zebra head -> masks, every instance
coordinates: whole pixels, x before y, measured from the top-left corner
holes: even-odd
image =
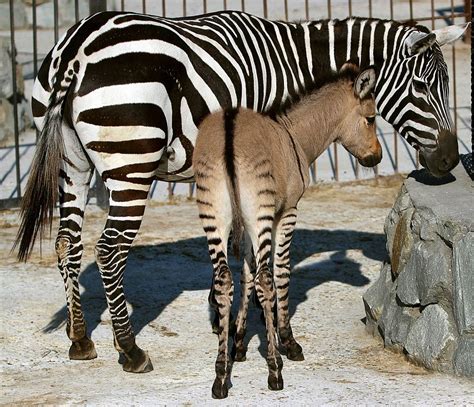
[[[375,92],[377,107],[380,113],[420,154],[420,163],[434,175],[440,177],[445,175],[459,163],[458,143],[453,124],[449,111],[449,82],[447,66],[444,60],[440,47],[461,37],[468,25],[458,26],[453,25],[439,30],[430,31],[423,27],[409,28],[399,38],[400,43],[399,52],[387,58],[381,70]]]

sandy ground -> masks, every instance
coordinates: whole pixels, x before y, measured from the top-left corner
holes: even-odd
[[[211,332],[207,298],[211,272],[206,243],[199,223],[195,202],[183,201],[173,204],[150,203],[141,232],[131,252],[125,279],[126,293],[139,345],[150,353],[155,370],[140,376],[123,372],[113,345],[110,318],[106,309],[102,286],[93,259],[93,246],[103,224],[104,214],[95,207],[88,207],[84,234],[85,250],[81,280],[83,304],[89,326],[99,357],[92,361],[69,361],[67,355],[69,343],[64,331],[64,292],[52,249],[52,241],[44,242],[41,257],[36,253],[28,264],[17,264],[10,250],[17,227],[17,211],[0,212],[0,255],[4,260],[0,267],[0,329],[1,405],[198,405],[218,404],[210,398],[218,339]],[[361,296],[378,275],[381,263],[386,256],[383,223],[401,182],[399,176],[355,183],[324,185],[308,190],[300,205],[300,215],[292,253],[293,273],[290,298],[293,329],[297,339],[303,347],[306,359],[302,362],[284,361],[285,390],[274,392],[267,389],[264,330],[255,307],[250,310],[249,347],[246,362],[234,364],[233,387],[221,405],[372,405],[376,404],[419,405],[466,405],[474,402],[472,381],[425,371],[406,362],[403,356],[386,351],[378,340],[368,335],[361,320],[365,316]],[[238,262],[232,262],[234,272],[239,270]]]

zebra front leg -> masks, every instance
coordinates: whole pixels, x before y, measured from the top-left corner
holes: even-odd
[[[125,298],[123,290],[123,276],[129,251],[133,241],[138,232],[145,208],[146,200],[130,198],[133,191],[118,192],[114,191],[111,194],[113,200],[114,194],[122,194],[128,197],[129,201],[133,201],[133,206],[114,205],[112,200],[110,208],[108,218],[103,232],[96,246],[96,259],[102,278],[109,310],[111,316],[114,335],[114,344],[117,350],[124,355],[126,359],[123,365],[123,371],[138,373],[145,373],[154,369],[148,355],[136,345],[135,337],[130,322]]]
[[[281,344],[285,351],[288,359],[295,361],[300,361],[304,360],[302,347],[295,341],[290,323],[289,308],[290,261],[290,247],[294,230],[296,225],[297,212],[296,208],[292,208],[284,212],[277,225],[275,235],[274,266],[274,276],[277,295],[277,299],[278,331]]]
[[[87,336],[87,330],[80,302],[79,278],[83,248],[81,237],[85,207],[92,171],[88,160],[83,151],[82,147],[77,145],[76,136],[72,130],[63,125],[68,160],[62,162],[62,167],[59,176],[59,189],[60,223],[55,247],[58,258],[58,267],[64,282],[66,297],[67,314],[66,327],[66,332],[72,343],[69,350],[69,358],[75,360],[84,360],[95,359],[97,355],[94,344]]]
[[[255,257],[252,248],[252,243],[249,236],[245,235],[245,258],[240,280],[241,294],[238,314],[235,323],[235,329],[233,350],[234,360],[239,362],[246,361],[246,355],[247,347],[245,343],[246,328],[249,303],[255,284],[255,273],[256,269],[255,262]]]
[[[275,293],[273,278],[272,274],[267,264],[263,264],[257,273],[255,287],[258,298],[262,306],[264,314],[267,336],[267,356],[266,358],[269,371],[268,382],[268,386],[270,390],[279,390],[283,389],[283,383],[282,372],[283,362],[277,346],[276,333],[274,322],[274,310],[276,291]]]

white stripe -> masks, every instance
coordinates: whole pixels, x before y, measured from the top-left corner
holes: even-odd
[[[391,27],[391,22],[386,22],[384,25],[384,37],[383,39],[384,43],[383,56],[384,62],[387,58],[387,53],[388,45],[387,40],[388,42],[388,37],[389,31]]]
[[[355,20],[351,19],[347,22],[347,27],[348,33],[347,37],[346,56],[346,61],[350,60],[351,56],[351,47],[352,35],[352,31]]]
[[[311,49],[310,36],[308,24],[309,24],[307,21],[306,23],[302,23],[302,25],[304,32],[304,40],[306,52],[306,56],[308,63],[308,69],[312,80],[314,80],[313,69],[313,61]]]
[[[360,26],[359,42],[358,47],[358,61],[360,65],[361,63],[362,43],[363,41],[363,32],[366,21],[367,20],[362,20]]]
[[[333,22],[332,20],[328,22],[329,42],[329,52],[330,66],[333,71],[337,71],[337,68],[335,59],[334,40],[334,20]]]
[[[371,23],[370,45],[369,50],[370,65],[374,65],[374,41],[375,31],[377,24],[375,21]]]

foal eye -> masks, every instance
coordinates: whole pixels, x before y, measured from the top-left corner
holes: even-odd
[[[424,81],[414,79],[413,81],[413,85],[416,91],[419,93],[427,94],[429,91],[429,89],[427,83],[423,82]]]
[[[370,126],[371,125],[375,123],[375,116],[368,116],[370,117],[366,117],[367,122]]]

